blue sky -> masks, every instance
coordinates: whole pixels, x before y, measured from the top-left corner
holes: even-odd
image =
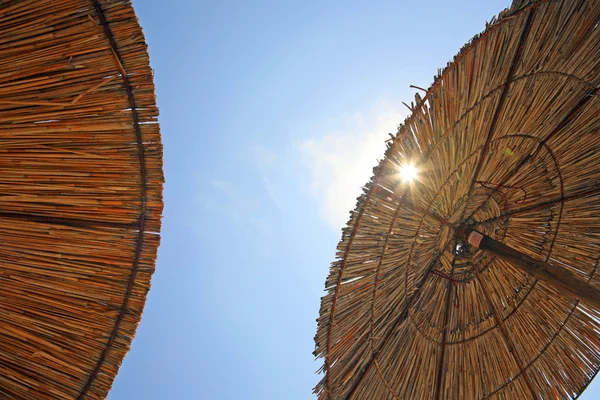
[[[401,101],[410,102],[415,92],[409,85],[428,87],[437,69],[445,65],[468,39],[485,28],[485,21],[510,4],[510,0],[460,1],[254,1],[133,0],[147,39],[155,77],[165,153],[165,205],[162,239],[156,271],[140,328],[109,396],[110,400],[130,399],[289,399],[312,399],[311,390],[319,378],[314,374],[322,362],[313,360],[313,338],[325,279],[344,222],[377,159],[383,155],[384,141],[408,113]],[[592,388],[581,399],[597,399],[600,389]]]

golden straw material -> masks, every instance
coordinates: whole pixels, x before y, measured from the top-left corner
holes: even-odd
[[[484,242],[562,270],[570,277],[599,290],[600,229],[600,0],[522,0],[514,2],[468,43],[438,76],[425,95],[410,105],[413,114],[401,125],[349,219],[325,285],[318,322],[315,356],[323,358],[323,377],[314,390],[319,399],[571,399],[579,396],[600,369],[600,309],[593,302],[577,297],[523,272],[520,266],[483,250],[482,238],[475,235],[464,241],[456,232],[465,227],[481,233]],[[413,182],[401,180],[400,172],[405,165],[414,165],[419,173]]]
[[[155,264],[162,214],[162,151],[153,82],[145,41],[130,2],[122,0],[13,0],[0,3],[0,398],[47,399],[100,399],[106,397],[139,323]]]

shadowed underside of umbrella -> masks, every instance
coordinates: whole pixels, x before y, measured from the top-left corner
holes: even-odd
[[[519,0],[488,25],[486,31],[472,39],[439,75],[424,97],[416,96],[412,114],[401,126],[351,215],[326,283],[327,294],[322,298],[314,355],[324,358],[323,377],[315,389],[320,399],[388,399],[577,398],[600,368],[600,306],[592,299],[600,288],[597,270],[600,256],[600,1]],[[591,297],[560,290],[549,280],[524,272],[523,265],[535,261],[590,289]],[[403,181],[399,170],[413,164],[418,173],[414,182]],[[480,232],[486,237],[481,244],[468,239],[464,232]]]
[[[104,398],[130,345],[140,318],[154,268],[159,237],[162,202],[162,152],[152,76],[145,41],[129,1],[105,0],[22,0],[0,2],[0,398],[40,399]]]

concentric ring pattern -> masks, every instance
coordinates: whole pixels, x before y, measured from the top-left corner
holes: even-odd
[[[314,389],[320,399],[474,399],[577,398],[600,368],[600,310],[584,301],[561,293],[507,263],[454,238],[453,226],[468,225],[528,255],[569,271],[581,280],[600,288],[598,273],[600,246],[600,1],[587,0],[517,1],[469,42],[438,77],[422,99],[417,95],[412,115],[404,122],[364,191],[338,245],[337,259],[332,265],[320,311],[315,355],[324,359],[323,378]],[[419,174],[412,183],[402,182],[399,171],[405,164],[415,164]]]

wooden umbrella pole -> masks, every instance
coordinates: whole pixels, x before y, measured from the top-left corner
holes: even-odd
[[[465,226],[460,226],[455,230],[455,235],[461,239],[466,240],[471,245],[488,252],[510,263],[524,272],[529,274],[550,285],[562,293],[567,292],[576,298],[588,301],[596,307],[600,307],[600,291],[591,285],[578,279],[567,271],[552,265],[546,262],[535,259],[486,235]]]

